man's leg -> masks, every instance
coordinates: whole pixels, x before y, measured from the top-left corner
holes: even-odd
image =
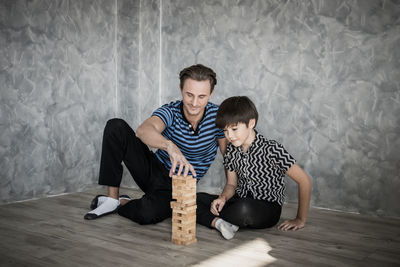
[[[158,190],[154,192],[146,193],[142,198],[129,201],[125,205],[121,205],[118,209],[118,214],[131,220],[142,225],[158,223],[171,216],[170,202],[172,199],[172,195],[170,190]]]
[[[122,162],[124,162],[138,186],[145,192],[150,188],[152,183],[151,174],[155,156],[143,142],[137,138],[135,133],[131,127],[123,120],[119,119],[112,119],[108,121],[104,131],[102,147],[102,152],[100,165],[99,184],[106,185],[110,187],[108,192],[110,197],[118,198],[119,188],[121,182],[123,171]]]
[[[213,195],[206,193],[200,192],[202,193],[197,193],[196,198],[196,203],[197,207],[196,214],[196,219],[197,223],[210,228],[213,228],[212,222],[216,217],[215,215],[211,213],[210,209],[212,201],[219,197],[217,196],[219,195]]]
[[[100,167],[99,184],[108,186],[108,197],[102,199],[101,204],[95,209],[85,215],[85,219],[94,219],[115,212],[119,204],[119,188],[122,177],[123,168],[121,163],[124,162],[138,186],[145,192],[154,188],[154,181],[159,180],[159,177],[152,177],[154,168],[163,168],[154,155],[142,141],[137,138],[134,132],[126,122],[120,119],[112,119],[107,122],[103,136],[102,153]]]

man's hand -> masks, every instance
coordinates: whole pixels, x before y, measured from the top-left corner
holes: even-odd
[[[180,166],[176,175],[181,175],[182,171],[185,178],[190,170],[194,178],[195,176],[196,178],[196,173],[194,167],[190,164],[176,145],[171,141],[169,141],[167,146],[167,150],[166,150],[169,155],[171,163],[171,168],[169,174],[171,178],[174,173],[174,172],[178,166]]]
[[[282,231],[286,231],[290,230],[294,231],[299,230],[299,229],[304,228],[305,224],[306,223],[298,218],[297,218],[293,220],[287,220],[283,222],[283,223],[279,225],[278,229]]]
[[[223,198],[220,197],[216,199],[211,203],[211,207],[210,210],[214,215],[219,216],[219,213],[223,208],[226,202],[227,201]]]

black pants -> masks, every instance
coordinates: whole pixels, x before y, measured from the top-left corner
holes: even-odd
[[[276,202],[270,202],[263,200],[257,200],[251,197],[241,198],[236,195],[228,200],[225,204],[221,212],[219,217],[226,221],[242,228],[245,227],[257,229],[268,228],[277,224],[280,218],[281,212],[281,205]],[[210,212],[211,203],[213,200],[218,198],[218,196],[205,193],[197,193],[197,223],[211,228],[211,223],[216,216]]]
[[[102,151],[100,167],[99,184],[108,186],[119,187],[121,182],[123,172],[122,161],[124,163],[138,186],[145,193],[142,198],[132,200],[118,209],[118,214],[134,221],[140,224],[149,224],[159,222],[171,216],[171,212],[170,203],[172,195],[171,178],[170,180],[169,173],[153,153],[141,140],[136,137],[135,133],[132,129],[124,120],[118,119],[112,119],[107,122],[103,136]]]

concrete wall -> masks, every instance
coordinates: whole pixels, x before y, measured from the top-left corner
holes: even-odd
[[[0,145],[0,202],[8,202],[68,192],[81,191],[93,186],[97,182],[98,166],[103,128],[107,119],[118,116],[134,122],[129,99],[138,85],[138,65],[139,1],[63,1],[59,0],[33,1],[10,1],[0,1]]]
[[[218,103],[231,95],[247,95],[252,98],[259,110],[258,130],[269,138],[281,141],[313,179],[312,205],[339,210],[400,217],[399,197],[400,179],[397,169],[400,164],[400,105],[400,5],[395,1],[205,1],[163,0],[141,1],[116,0],[112,1],[50,1],[0,1],[0,63],[1,96],[0,119],[0,183],[1,201],[6,202],[57,193],[78,191],[96,185],[102,128],[107,119],[116,116],[125,118],[134,129],[159,105],[179,98],[178,73],[184,67],[197,63],[208,65],[217,72],[218,82],[212,101]],[[225,182],[219,155],[209,172],[198,185],[201,190],[218,193]],[[288,180],[287,201],[297,201],[296,185]],[[135,186],[126,174],[124,185]]]
[[[178,69],[198,61],[214,68],[219,80],[212,100],[217,103],[232,95],[249,95],[259,109],[260,117],[257,129],[269,138],[281,141],[313,179],[312,206],[364,213],[400,216],[399,196],[400,182],[398,168],[400,164],[400,58],[400,4],[395,1],[171,1],[164,0],[162,12],[162,66],[163,102],[179,96],[176,77]],[[218,188],[223,172],[220,167],[212,170],[202,183],[206,187]],[[287,201],[297,201],[297,188],[295,183],[288,181]]]

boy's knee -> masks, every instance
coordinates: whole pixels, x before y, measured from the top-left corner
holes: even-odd
[[[249,202],[241,200],[236,202],[227,208],[225,211],[223,209],[223,218],[232,223],[242,228],[249,227],[251,227],[253,224],[254,215],[252,211],[252,208]]]
[[[249,202],[245,201],[240,201],[237,205],[238,216],[240,224],[240,227],[248,227],[252,225],[253,223],[253,219],[252,208]]]

